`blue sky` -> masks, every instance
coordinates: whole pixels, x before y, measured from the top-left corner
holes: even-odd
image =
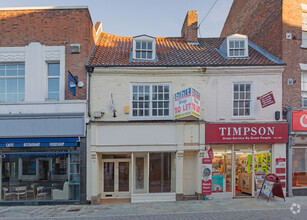
[[[180,36],[183,21],[188,10],[197,10],[199,23],[203,19],[215,1],[216,0],[157,0],[153,1],[145,0],[54,0],[50,1],[46,0],[1,0],[0,7],[13,7],[36,6],[88,6],[94,23],[98,21],[102,21],[103,31],[120,36],[134,36],[142,34],[146,34],[156,37],[175,37]],[[217,2],[212,10],[200,27],[200,37],[218,37],[220,33],[230,8],[233,0],[217,0]]]

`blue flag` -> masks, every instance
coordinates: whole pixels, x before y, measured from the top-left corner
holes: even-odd
[[[75,95],[76,97],[76,88],[78,81],[77,82],[78,78],[77,76],[73,77],[69,72],[68,77],[68,89],[74,97]]]

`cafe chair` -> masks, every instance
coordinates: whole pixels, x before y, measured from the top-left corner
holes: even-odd
[[[17,197],[17,193],[15,192],[8,192],[8,188],[4,187],[3,188],[3,193],[4,191],[3,196],[4,201],[9,198],[12,199],[16,198]]]
[[[27,187],[25,186],[21,186],[23,187],[18,187],[17,190],[17,195],[19,201],[21,198],[25,198],[27,201]]]
[[[33,195],[33,198],[35,198],[35,188],[36,184],[31,184],[31,189],[28,189],[27,191],[27,195]]]
[[[52,190],[52,196],[53,200],[69,200],[69,186],[67,180],[63,185],[63,190],[55,189]]]
[[[37,199],[41,198],[40,197],[44,198],[45,201],[46,199],[46,197],[48,193],[47,192],[43,192],[44,188],[43,186],[39,186],[41,187],[37,187]]]

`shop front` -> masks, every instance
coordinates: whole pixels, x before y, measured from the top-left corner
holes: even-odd
[[[82,157],[82,152],[85,152],[84,121],[84,114],[61,115],[52,115],[41,117],[32,116],[27,118],[18,116],[13,120],[9,118],[3,119],[0,128],[2,132],[0,143],[0,171],[1,175],[0,186],[0,204],[29,204],[74,203],[80,203],[85,193],[83,188],[84,183],[85,161]],[[24,128],[31,124],[33,127],[23,131],[15,124]],[[8,131],[3,130],[6,127]]]
[[[289,196],[307,196],[307,110],[292,110],[288,112],[287,116],[289,123],[289,131],[288,156],[289,165],[288,174],[288,190]]]
[[[286,123],[252,123],[212,124],[208,123],[206,126],[206,146],[212,148],[213,152],[212,167],[212,198],[255,197],[259,192],[265,176],[270,173],[277,173],[282,179],[284,185],[286,172],[279,173],[277,161],[286,158],[286,144],[288,140],[287,136],[288,128]]]

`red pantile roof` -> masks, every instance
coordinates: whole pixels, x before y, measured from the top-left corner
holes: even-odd
[[[271,65],[282,64],[279,62],[274,62],[274,61],[250,46],[249,47],[249,59],[225,59],[217,50],[226,38],[198,38],[199,45],[191,45],[185,42],[184,38],[178,37],[156,37],[156,53],[158,60],[157,62],[133,62],[129,61],[130,54],[132,50],[132,37],[122,37],[106,33],[102,33],[99,38],[88,62],[87,66],[208,66],[231,65]]]

